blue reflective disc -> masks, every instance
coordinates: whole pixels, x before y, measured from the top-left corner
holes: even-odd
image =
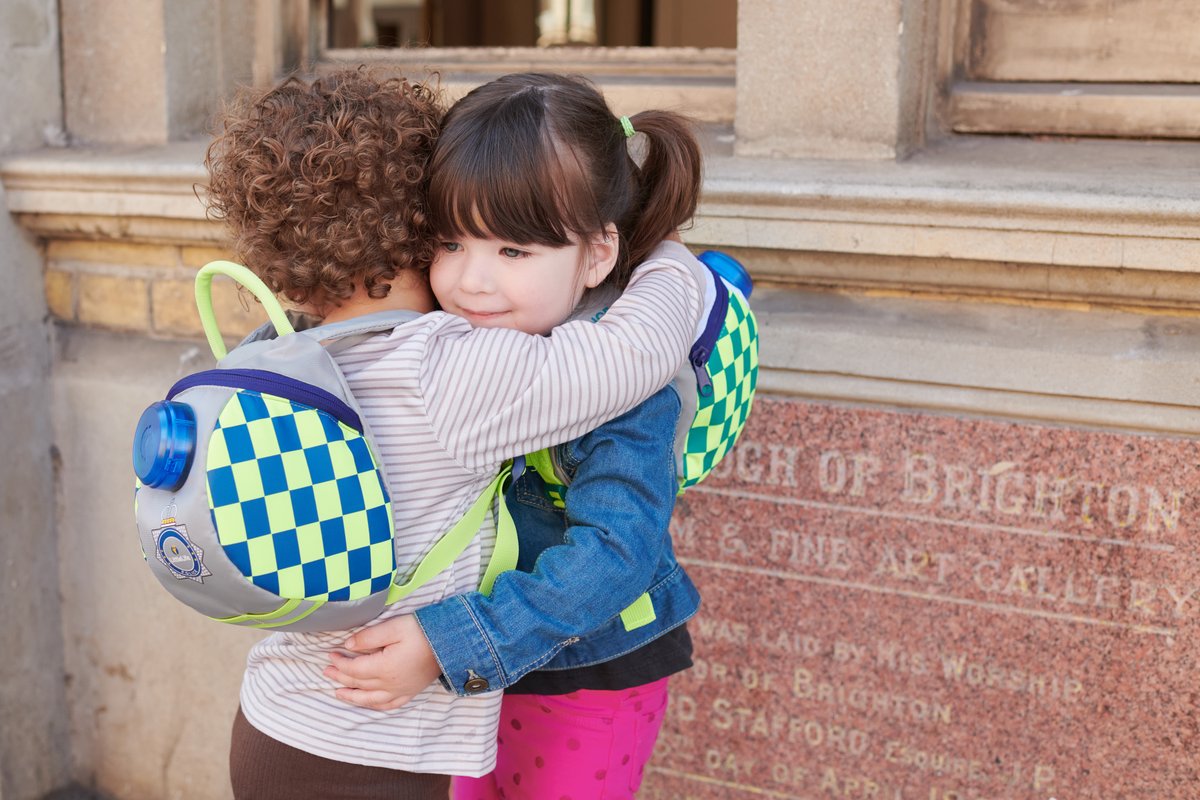
[[[139,418],[133,441],[133,464],[135,473],[145,486],[173,491],[181,485],[186,477],[195,448],[196,428],[194,412],[188,404],[174,401],[159,401],[148,407]]]
[[[749,273],[738,260],[722,252],[708,249],[697,256],[699,260],[731,284],[747,299],[751,296],[753,282]]]

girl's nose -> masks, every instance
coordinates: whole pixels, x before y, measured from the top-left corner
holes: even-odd
[[[474,254],[467,252],[462,255],[462,270],[460,278],[460,285],[463,290],[472,293],[485,293],[491,291],[493,287],[492,272],[489,260],[479,254]]]

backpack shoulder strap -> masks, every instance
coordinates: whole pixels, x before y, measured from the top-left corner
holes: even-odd
[[[328,342],[344,338],[387,331],[421,317],[420,312],[404,310],[391,310],[377,312],[342,321],[319,325],[297,332],[323,342]]]
[[[422,316],[419,312],[403,310],[390,310],[365,315],[347,320],[319,325],[296,332],[320,342],[331,355],[335,355],[373,334],[388,331]]]
[[[488,595],[498,574],[516,567],[519,546],[513,521],[504,500],[504,493],[511,471],[511,465],[507,463],[455,525],[439,539],[413,570],[403,585],[395,582],[391,585],[387,599],[389,605],[399,601],[448,568],[476,536],[494,503],[498,500],[497,537],[492,556],[480,585],[480,591]]]

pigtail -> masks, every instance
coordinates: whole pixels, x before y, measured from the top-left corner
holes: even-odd
[[[625,237],[630,267],[642,263],[659,243],[682,227],[694,216],[701,187],[701,151],[688,119],[674,113],[663,111],[645,111],[629,117],[634,129],[646,139],[645,156],[640,168],[634,170],[635,202],[622,227]]]

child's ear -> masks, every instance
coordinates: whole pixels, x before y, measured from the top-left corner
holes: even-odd
[[[616,225],[611,223],[605,226],[602,234],[598,236],[589,243],[589,257],[584,276],[584,280],[586,288],[594,288],[600,285],[605,280],[615,267],[619,253],[619,237]]]

